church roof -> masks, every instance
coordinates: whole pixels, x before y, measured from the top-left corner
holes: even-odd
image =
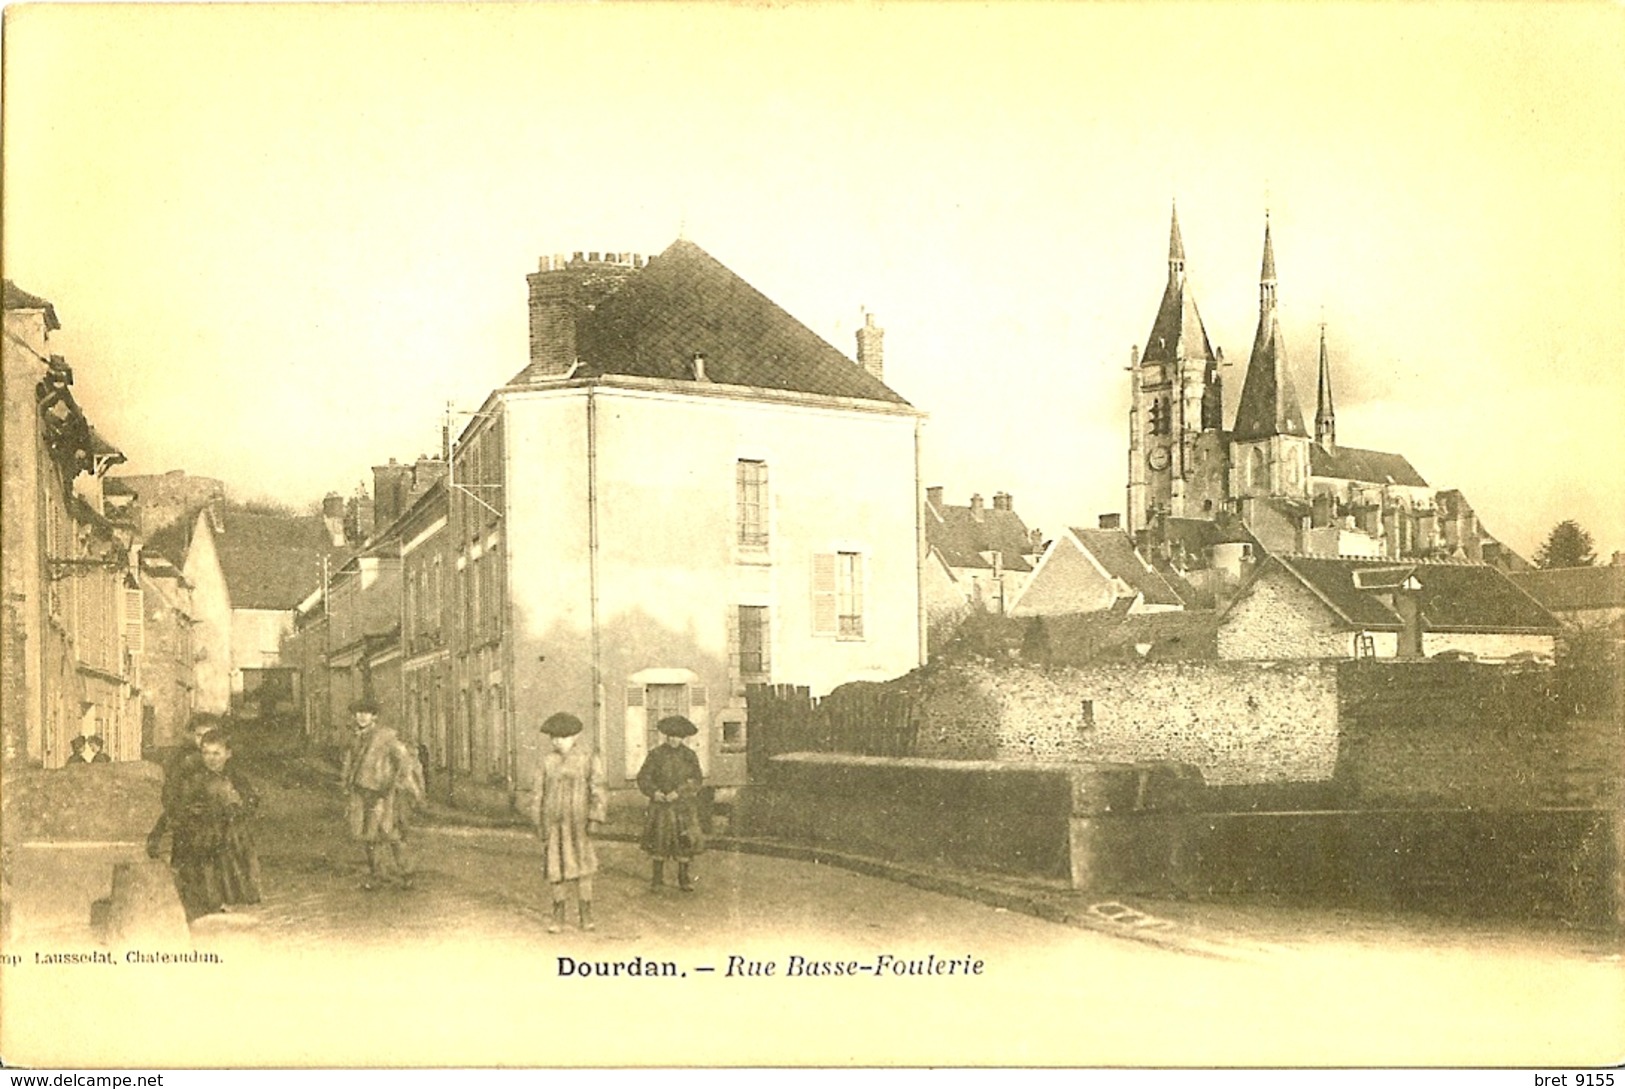
[[[693,355],[703,352],[708,382],[906,404],[901,396],[802,324],[694,243],[681,238],[631,276],[597,308],[582,317],[575,331],[583,375],[617,374],[694,382]]]
[[[1183,270],[1185,256],[1176,213],[1171,217],[1169,252],[1169,279],[1142,356],[1143,360],[1155,362],[1172,362],[1179,358],[1209,360],[1215,359],[1213,351]]]
[[[1328,450],[1318,444],[1312,444],[1310,448],[1310,476],[1370,483],[1426,487],[1427,482],[1403,455],[1341,446]]]
[[[1235,441],[1246,441],[1282,434],[1309,437],[1292,379],[1275,305],[1275,264],[1269,225],[1266,219],[1261,285],[1261,305],[1258,325],[1233,431]]]
[[[1247,441],[1279,434],[1308,437],[1295,386],[1292,380],[1277,316],[1272,307],[1261,315],[1232,433],[1234,441]]]

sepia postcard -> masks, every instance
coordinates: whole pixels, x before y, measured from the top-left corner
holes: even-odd
[[[1529,1067],[1591,1086],[1625,1056],[1625,507],[1618,492],[1625,447],[1625,12],[1618,4],[40,4],[8,6],[3,29],[4,410],[0,1062],[51,1069],[834,1067]]]

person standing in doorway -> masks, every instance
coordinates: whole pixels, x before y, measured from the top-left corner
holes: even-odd
[[[697,754],[685,744],[685,739],[698,733],[697,727],[684,716],[668,716],[656,724],[664,742],[648,754],[637,777],[638,789],[651,800],[642,841],[642,849],[652,856],[652,891],[664,885],[664,864],[670,859],[678,862],[679,888],[685,892],[693,892],[692,859],[704,849],[697,804],[702,781],[702,773]]]
[[[413,802],[424,798],[422,774],[415,756],[393,729],[378,722],[379,705],[372,697],[363,697],[350,704],[355,721],[355,732],[345,756],[341,779],[347,798],[347,822],[352,836],[363,844],[369,872],[360,887],[370,892],[389,882],[410,889],[414,875],[404,846]],[[393,873],[384,868],[380,855],[385,849],[393,864]]]
[[[540,727],[552,744],[538,767],[532,798],[532,819],[543,845],[543,872],[552,900],[552,920],[547,930],[557,934],[565,923],[568,886],[575,885],[581,929],[592,930],[593,875],[597,872],[597,859],[592,837],[601,828],[606,816],[605,775],[602,762],[590,739],[582,738],[583,724],[575,715],[561,712],[550,716]]]

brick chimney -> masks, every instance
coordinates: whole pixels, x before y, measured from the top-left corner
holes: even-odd
[[[373,467],[374,497],[373,520],[371,524],[371,532],[375,533],[391,525],[400,515],[408,504],[411,485],[412,467],[398,464],[393,456],[386,465]]]
[[[1098,527],[1102,530],[1118,530],[1121,526],[1121,516],[1117,513],[1103,513],[1098,516]]]
[[[864,312],[864,325],[856,332],[857,350],[857,362],[877,380],[883,380],[883,342],[884,330],[876,325],[873,313]]]
[[[972,518],[977,521],[983,521],[984,511],[983,498],[978,492],[970,497],[970,510]]]
[[[530,327],[530,365],[521,373],[519,381],[561,376],[569,372],[577,360],[578,324],[646,263],[641,255],[624,253],[577,252],[567,259],[562,255],[541,258],[538,271],[528,275]]]
[[[322,513],[324,524],[331,543],[334,547],[341,547],[345,542],[345,499],[336,492],[329,492],[322,501]]]
[[[993,500],[993,509],[1001,511],[1013,511],[1013,498],[1009,492],[999,492],[994,495]]]
[[[943,506],[944,488],[940,485],[926,488],[926,497],[929,504],[934,508],[940,512]]]

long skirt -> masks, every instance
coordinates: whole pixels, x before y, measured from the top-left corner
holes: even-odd
[[[177,847],[176,883],[188,920],[220,911],[226,904],[255,904],[261,899],[259,862],[251,834],[246,828],[233,825],[221,836],[206,836],[189,841],[183,836]]]
[[[651,801],[646,819],[641,845],[643,850],[656,858],[686,860],[704,851],[704,840],[695,805],[691,799],[680,798],[670,802]]]

